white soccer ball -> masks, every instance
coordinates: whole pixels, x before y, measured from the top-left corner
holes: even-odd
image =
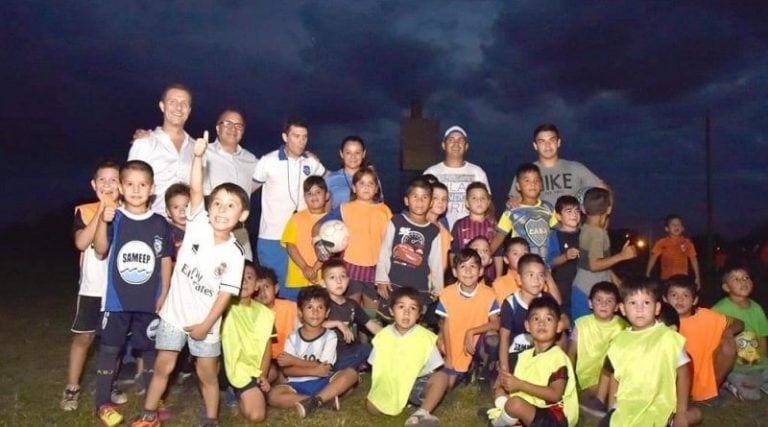
[[[346,249],[349,239],[349,229],[341,220],[330,220],[321,225],[318,235],[324,246],[332,253],[338,253]]]

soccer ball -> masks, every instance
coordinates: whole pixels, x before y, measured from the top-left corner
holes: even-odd
[[[324,247],[331,253],[338,253],[346,249],[349,239],[349,231],[346,225],[341,220],[331,220],[322,224],[318,232],[318,236]]]

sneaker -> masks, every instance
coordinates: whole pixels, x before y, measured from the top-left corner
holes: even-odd
[[[170,420],[172,416],[172,412],[170,408],[165,404],[164,400],[160,400],[158,404],[157,413],[157,419],[163,422]]]
[[[123,422],[124,418],[122,414],[118,411],[116,407],[110,404],[106,404],[99,407],[97,413],[98,417],[105,426],[110,427],[117,427]]]
[[[586,397],[579,402],[579,407],[582,412],[592,416],[596,418],[601,419],[607,415],[607,409],[604,403],[594,396],[590,396]]]
[[[405,422],[405,427],[412,427],[416,426],[421,427],[435,427],[439,426],[439,419],[431,414],[412,414]]]
[[[144,413],[140,418],[135,421],[131,423],[131,427],[161,427],[161,422],[158,415],[149,413]]]
[[[225,406],[231,409],[239,409],[239,401],[232,387],[228,387],[223,391],[221,400]]]
[[[764,383],[760,388],[760,391],[765,394],[768,395],[768,383]]]
[[[62,410],[67,411],[72,411],[77,410],[79,403],[80,387],[72,389],[68,387],[64,389],[62,394],[62,398],[60,402],[60,406]]]
[[[340,400],[338,396],[335,396],[334,398],[328,401],[324,402],[323,407],[325,407],[332,410],[337,412],[340,411]]]
[[[126,394],[126,393],[116,388],[114,388],[111,393],[110,398],[110,399],[113,404],[120,405],[124,404],[128,402],[128,398]]]
[[[728,392],[730,393],[736,398],[740,401],[743,401],[744,399],[739,391],[737,386],[727,381],[725,381],[721,387],[720,391],[721,395],[724,392]]]
[[[304,399],[296,404],[296,409],[300,418],[304,418],[311,414],[315,409],[321,405],[320,399],[314,396],[312,396]]]

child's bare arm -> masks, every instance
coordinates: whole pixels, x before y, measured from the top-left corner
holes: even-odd
[[[562,296],[558,287],[551,273],[551,271],[547,271],[545,280],[546,282],[546,291],[559,303],[557,304],[562,304]]]
[[[270,388],[270,384],[268,378],[269,371],[271,366],[271,347],[268,341],[265,346],[264,352],[262,356],[261,370],[260,381],[260,387],[264,392],[268,392]]]
[[[566,379],[562,378],[556,379],[546,386],[536,385],[520,379],[509,373],[506,372],[502,374],[501,382],[504,389],[511,393],[520,391],[550,402],[557,402],[561,400],[566,386]]]
[[[89,247],[93,242],[98,224],[106,205],[104,201],[100,201],[97,212],[84,228],[77,230],[74,235],[74,242],[78,250],[83,251]],[[80,215],[79,211],[77,215]]]
[[[575,369],[577,357],[578,341],[578,334],[576,331],[571,337],[569,341],[568,340],[568,345],[567,354],[570,359],[572,364]]]
[[[508,353],[509,355],[510,337],[511,331],[501,326],[499,336],[499,367],[500,371],[505,372],[510,372]]]
[[[690,263],[692,268],[694,272],[694,279],[698,289],[702,288],[701,287],[700,271],[699,266],[698,260],[696,255],[691,255],[689,258]]]
[[[222,314],[228,305],[231,294],[224,292],[219,292],[217,297],[211,309],[205,319],[201,322],[197,324],[188,326],[184,328],[193,339],[200,340],[204,339],[206,337],[216,321]]]
[[[295,244],[291,243],[286,243],[286,250],[288,254],[291,259],[300,269],[305,278],[311,282],[315,282],[316,276],[315,278],[316,272],[314,265],[309,265],[306,261],[301,255],[298,248]]]
[[[99,218],[95,234],[93,240],[94,249],[96,254],[100,259],[104,259],[108,254],[110,245],[107,234],[108,223],[112,222],[116,212],[115,208],[105,208]]]
[[[659,254],[657,254],[651,253],[649,257],[648,263],[646,268],[645,275],[647,277],[649,277],[656,263],[659,256]]]
[[[602,258],[593,258],[589,259],[589,267],[591,271],[603,271],[611,268],[620,262],[635,258],[637,255],[637,249],[627,241],[620,252],[614,255]]]
[[[489,316],[489,321],[484,324],[466,330],[464,344],[465,350],[468,354],[474,354],[475,350],[475,336],[490,331],[498,331],[500,326],[500,317],[497,313],[493,315]]]
[[[744,323],[741,320],[733,318],[729,316],[726,316],[727,320],[727,325],[723,333],[723,336],[729,336],[733,337],[743,331],[744,327]]]
[[[504,233],[498,230],[497,231],[490,245],[490,251],[491,253],[495,253],[502,244],[504,240],[508,233]]]
[[[198,138],[195,142],[193,153],[194,154],[192,163],[190,179],[190,200],[189,204],[191,212],[195,212],[203,201],[203,157],[208,145],[208,131],[205,131],[202,138]]]
[[[677,427],[681,425],[683,426],[687,426],[687,418],[686,414],[688,409],[688,399],[691,387],[691,365],[687,363],[677,368],[676,383],[677,406],[675,411],[674,424]]]
[[[373,320],[368,320],[365,325],[366,329],[372,334],[374,335],[378,333],[382,328],[380,324]]]
[[[170,256],[166,256],[161,259],[161,293],[157,301],[156,306],[156,312],[159,312],[163,305],[168,294],[170,286],[170,281],[172,273],[173,267],[173,262]]]

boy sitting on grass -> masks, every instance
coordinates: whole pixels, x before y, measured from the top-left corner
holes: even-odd
[[[475,250],[464,248],[453,259],[453,273],[457,280],[455,284],[444,289],[440,296],[436,310],[436,314],[441,317],[440,326],[440,346],[446,356],[445,370],[449,377],[449,383],[451,387],[465,378],[473,361],[479,362],[480,377],[490,379],[498,351],[499,308],[492,290],[486,286],[479,286],[482,274],[480,257]]]
[[[734,365],[737,350],[734,336],[744,328],[742,322],[703,307],[698,307],[698,287],[692,278],[686,275],[675,275],[666,280],[664,300],[673,306],[679,315],[680,321],[679,333],[686,338],[685,348],[692,360],[692,382],[691,397],[693,401],[706,405],[717,405],[722,402],[718,397],[718,390]]]
[[[257,422],[263,421],[266,415],[266,404],[265,395],[271,388],[267,377],[270,366],[270,341],[275,337],[274,328],[275,315],[270,309],[253,299],[257,289],[254,263],[245,259],[245,264],[240,295],[239,303],[230,307],[224,319],[222,327],[222,343],[226,375],[239,401],[240,411],[248,421]]]
[[[647,280],[628,280],[623,286],[620,310],[632,326],[617,335],[609,346],[604,368],[613,375],[611,382],[608,406],[613,408],[601,422],[599,426],[628,426],[632,425],[655,426],[666,426],[671,420],[676,427],[693,424],[687,415],[688,397],[690,389],[690,359],[685,350],[685,338],[656,319],[660,312],[660,300],[655,282]]]
[[[357,332],[365,329],[374,335],[380,331],[381,325],[370,319],[360,304],[344,295],[350,282],[344,262],[339,259],[330,259],[321,266],[323,287],[327,289],[331,300],[329,315],[323,326],[336,333],[338,341],[336,362],[334,366],[334,372],[347,368],[359,370],[368,358],[371,351],[371,345],[366,342],[360,342],[357,338]]]
[[[576,319],[574,328],[571,333],[568,353],[575,368],[576,376],[581,394],[582,410],[596,416],[605,416],[609,382],[610,378],[602,374],[603,363],[610,343],[616,335],[626,328],[627,324],[625,320],[617,315],[618,305],[621,299],[619,290],[615,284],[606,281],[596,283],[591,289],[589,297],[589,305],[592,310],[592,314]]]
[[[499,381],[502,388],[510,395],[497,397],[494,408],[480,412],[489,418],[492,426],[513,426],[521,423],[526,426],[573,426],[577,424],[579,411],[575,377],[570,360],[563,350],[557,345],[558,335],[562,332],[561,311],[559,304],[552,297],[545,296],[534,299],[529,306],[525,326],[533,342],[533,347],[521,353],[513,374],[509,372],[501,372]]]
[[[288,336],[284,350],[277,358],[277,362],[286,377],[286,381],[273,387],[268,396],[270,405],[279,408],[295,408],[300,417],[304,418],[322,405],[330,402],[335,410],[340,410],[338,396],[350,389],[359,381],[358,372],[351,368],[346,368],[334,373],[332,369],[337,357],[337,335],[322,326],[328,317],[331,301],[330,297],[326,289],[315,286],[301,288],[298,297],[299,314],[302,325]]]
[[[727,383],[729,389],[740,398],[748,400],[760,400],[760,391],[768,395],[768,367],[766,337],[768,333],[768,321],[762,307],[757,302],[750,298],[754,285],[747,269],[740,266],[734,266],[726,269],[723,275],[722,289],[729,295],[715,304],[713,309],[718,312],[743,321],[744,329],[736,338],[739,348],[735,367],[728,376]]]
[[[420,407],[406,421],[405,426],[414,426],[426,423],[438,424],[439,420],[432,413],[448,390],[448,375],[442,370],[438,370],[443,364],[443,360],[436,346],[437,335],[417,323],[423,312],[423,299],[418,291],[409,287],[399,287],[392,292],[389,307],[394,322],[380,331],[372,340],[373,348],[367,362],[372,366],[371,386],[366,402],[366,409],[373,414],[383,414],[393,416],[400,414],[407,404]]]
[[[261,266],[256,266],[255,270],[257,291],[256,300],[270,309],[275,315],[275,322],[276,336],[270,345],[272,362],[270,366],[268,377],[270,383],[273,385],[280,375],[277,363],[277,358],[283,351],[287,338],[298,326],[298,314],[296,305],[293,301],[276,297],[278,293],[277,276],[273,269]]]

